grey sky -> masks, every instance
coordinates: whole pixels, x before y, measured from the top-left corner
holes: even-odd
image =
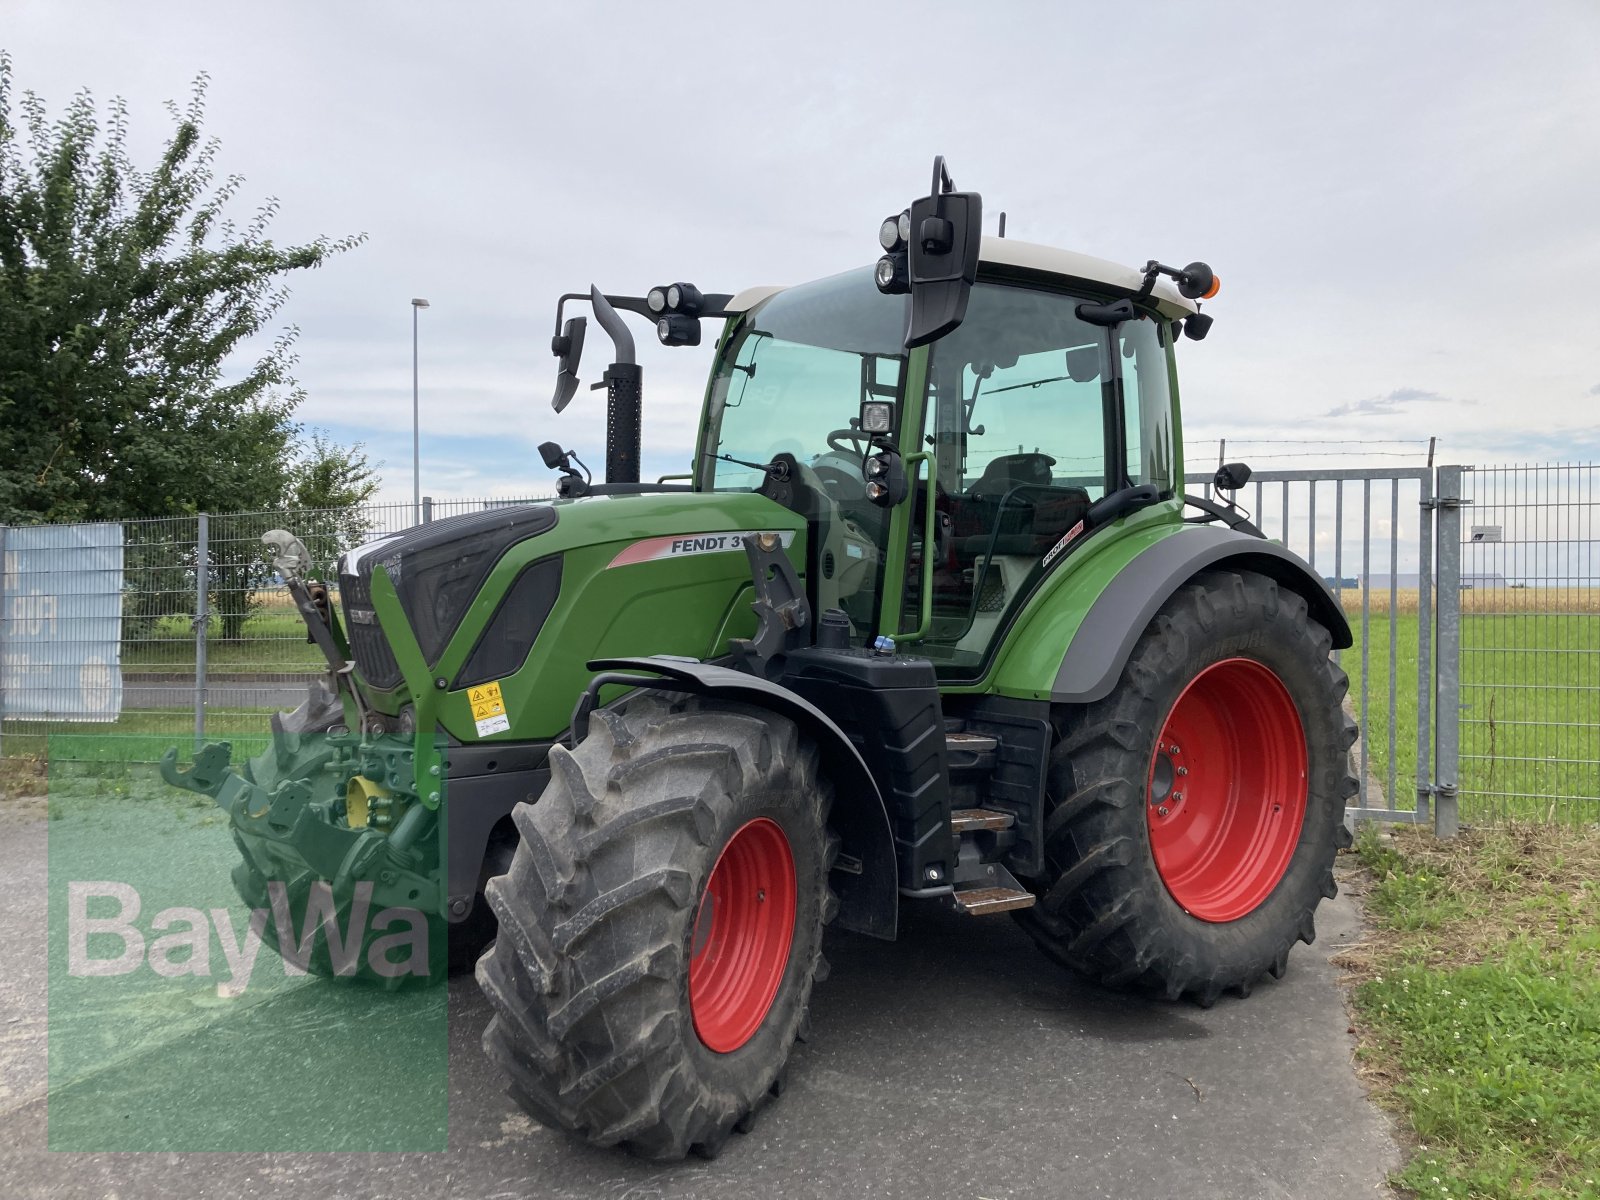
[[[369,243],[296,283],[285,318],[301,326],[302,419],[373,446],[394,499],[410,495],[410,297],[423,295],[424,490],[438,494],[519,494],[547,483],[533,447],[550,436],[599,458],[603,403],[585,390],[560,419],[548,410],[554,368],[547,346],[556,295],[594,283],[619,292],[681,277],[712,291],[803,280],[873,260],[877,221],[924,189],[931,155],[945,153],[958,184],[983,192],[988,212],[1009,211],[1009,235],[1129,262],[1209,260],[1224,281],[1209,341],[1182,346],[1185,423],[1192,457],[1221,435],[1254,460],[1299,447],[1248,446],[1248,438],[1410,439],[1439,434],[1447,461],[1598,457],[1595,277],[1600,276],[1600,6],[1590,3],[1422,5],[738,4],[91,3],[74,0],[5,0],[0,43],[14,55],[17,82],[60,108],[79,87],[129,99],[136,141],[152,152],[168,126],[160,101],[184,97],[196,71],[211,73],[208,131],[221,139],[220,170],[246,175],[245,202],[280,196],[279,239],[367,231]],[[708,353],[656,349],[645,331],[647,471],[685,469]],[[584,376],[597,379],[606,343],[595,337]]]

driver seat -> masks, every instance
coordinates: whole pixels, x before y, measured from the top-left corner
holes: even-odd
[[[1003,498],[1006,493],[1019,486],[1049,487],[1053,481],[1051,470],[1056,461],[1052,456],[1038,452],[1002,455],[993,459],[986,465],[982,475],[968,490],[969,496]]]

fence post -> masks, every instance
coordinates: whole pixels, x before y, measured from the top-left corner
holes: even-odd
[[[433,522],[433,509],[434,501],[431,496],[424,496],[422,500],[422,514],[421,519],[424,524]]]
[[[202,512],[197,515],[196,566],[196,592],[194,626],[195,638],[195,688],[194,739],[196,752],[200,749],[204,739],[206,694],[208,630],[209,622],[209,539],[208,514]]]
[[[1419,480],[1418,636],[1416,777],[1415,785],[1417,821],[1424,824],[1429,820],[1434,793],[1432,762],[1435,680],[1432,657],[1434,642],[1433,626],[1435,578],[1434,528],[1438,509],[1433,493],[1433,481],[1431,472]]]
[[[1441,466],[1438,470],[1437,529],[1438,585],[1437,665],[1435,765],[1435,836],[1452,839],[1459,830],[1458,799],[1458,773],[1460,722],[1459,656],[1460,644],[1462,466]]]

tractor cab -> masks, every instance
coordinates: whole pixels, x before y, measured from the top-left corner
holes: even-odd
[[[933,660],[942,678],[972,678],[983,672],[1000,632],[1086,526],[1091,507],[1109,496],[1123,494],[1133,507],[1174,499],[1178,469],[1173,342],[1193,304],[1166,288],[1114,323],[1084,319],[1078,308],[1102,309],[1116,294],[1139,291],[1140,277],[1103,261],[988,237],[962,323],[929,346],[904,348],[911,297],[882,291],[867,268],[792,288],[733,297],[728,331],[719,347],[696,461],[695,486],[702,491],[759,491],[803,515],[815,531],[807,570],[814,605],[847,613],[857,645],[885,633]]]

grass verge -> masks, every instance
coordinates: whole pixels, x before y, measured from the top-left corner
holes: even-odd
[[[1422,1197],[1600,1197],[1600,829],[1513,825],[1465,833],[1454,842],[1440,843],[1421,830],[1398,829],[1388,838],[1369,826],[1357,843],[1359,857],[1368,874],[1364,902],[1374,925],[1371,937],[1336,960],[1354,975],[1353,1004],[1360,1041],[1358,1067],[1381,1103],[1392,1109],[1414,1136],[1413,1154],[1392,1182]]]

